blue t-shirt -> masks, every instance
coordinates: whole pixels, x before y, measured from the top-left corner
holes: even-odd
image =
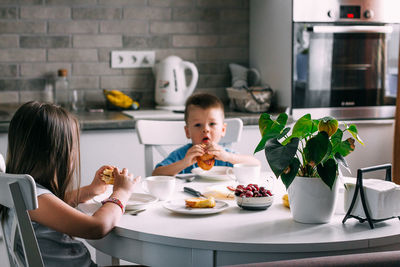
[[[162,166],[166,166],[183,159],[185,156],[189,148],[190,149],[193,145],[189,143],[175,150],[168,155],[164,160],[157,164],[155,168]],[[234,165],[230,163],[218,160],[215,160],[215,162],[214,166],[226,166],[231,167]],[[190,173],[191,173],[192,169],[198,167],[197,163],[194,163],[194,164],[186,168],[180,172],[181,174]],[[229,149],[227,148],[223,148],[228,152],[234,153]]]

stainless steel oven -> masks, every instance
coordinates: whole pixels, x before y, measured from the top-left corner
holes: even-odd
[[[290,67],[290,107],[295,118],[309,111],[316,116],[332,115],[342,119],[393,118],[395,110],[395,98],[397,90],[396,82],[399,47],[400,15],[400,0],[292,0],[290,4],[290,13],[283,16],[290,16],[290,36],[286,36],[286,41],[290,42],[290,64],[286,65]],[[284,34],[276,33],[272,30],[268,34],[274,42],[281,39]],[[268,6],[279,11],[279,3],[272,0],[266,0],[275,6]],[[289,60],[287,55],[283,55],[283,50],[279,49],[276,53],[281,53],[281,59]],[[271,74],[267,74],[263,76],[266,83]],[[279,17],[283,25],[289,25],[288,20],[284,21]],[[288,79],[287,75],[282,75],[281,79]],[[272,77],[273,83],[280,78]],[[277,88],[279,92],[287,88]],[[283,26],[276,24],[276,29]],[[265,64],[259,61],[256,65]],[[289,73],[286,69],[281,73]]]

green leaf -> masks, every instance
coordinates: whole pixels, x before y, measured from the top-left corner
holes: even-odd
[[[279,132],[276,132],[272,131],[267,133],[262,137],[262,138],[256,148],[254,152],[254,154],[266,148],[265,147],[266,142],[272,138],[275,138],[280,135]]]
[[[286,125],[288,119],[288,115],[286,113],[283,113],[279,114],[276,120],[276,122],[280,124],[281,125]]]
[[[262,113],[259,119],[259,128],[260,132],[263,136],[271,131],[280,132],[285,127],[287,120],[288,116],[286,113],[282,113],[278,115],[277,120],[272,120],[270,115],[266,113]]]
[[[342,155],[339,154],[341,153],[336,153],[334,156],[337,162],[343,166],[350,174],[351,172],[351,171],[348,165],[346,160],[345,159]]]
[[[293,127],[292,135],[291,138],[296,137],[303,138],[307,136],[312,131],[313,127],[313,121],[311,120],[311,116],[310,114],[306,114],[297,121]]]
[[[270,115],[266,113],[262,113],[259,119],[259,127],[261,134],[262,132],[262,137],[259,143],[256,148],[255,147],[254,153],[256,153],[264,149],[267,141],[272,138],[278,137],[279,140],[280,138],[281,134],[286,135],[289,130],[286,130],[286,129],[282,132],[285,126],[288,118],[288,114],[284,113],[279,114],[276,121],[272,120]]]
[[[319,132],[319,133],[307,141],[306,145],[304,149],[304,154],[307,162],[312,163],[313,161],[314,165],[314,166],[320,163],[325,157],[325,156],[328,152],[330,143],[328,135],[326,132]]]
[[[360,144],[365,145],[359,136],[358,133],[357,127],[353,124],[351,124],[351,125],[347,127],[347,129],[350,133]]]
[[[290,163],[289,166],[289,172],[287,173],[282,173],[281,175],[281,179],[287,190],[293,181],[298,172],[299,169],[301,164],[298,158],[294,157]]]
[[[342,141],[341,142],[343,135],[343,131],[341,129],[337,129],[337,131],[331,136],[331,140],[333,152],[334,154],[337,150],[337,146],[339,146]]]
[[[284,129],[279,135],[278,137],[277,135],[277,138],[278,140],[282,138],[290,131],[290,127],[288,127]]]
[[[313,120],[312,128],[310,134],[314,133],[318,131],[319,120]]]
[[[283,146],[276,138],[271,138],[273,139],[268,140],[265,147],[265,152],[266,158],[272,170],[277,178],[282,174],[285,169],[289,166],[296,154],[299,142],[299,138],[293,138],[287,145]]]
[[[331,142],[328,142],[328,148],[326,153],[323,159],[322,158],[322,162],[324,162],[330,158],[333,157],[332,149],[332,145]]]
[[[260,115],[259,120],[259,128],[261,135],[263,135],[264,131],[269,128],[270,128],[273,123],[272,119],[271,118],[270,114],[264,113]]]
[[[349,167],[347,163],[347,162],[343,156],[338,153],[336,153],[335,156],[334,156],[338,163],[339,163],[345,167],[347,168]]]
[[[337,176],[338,165],[334,158],[329,158],[325,163],[321,163],[317,165],[317,170],[319,175],[325,184],[327,184],[330,189],[332,190],[333,185]]]
[[[350,152],[354,151],[354,150],[351,144],[348,140],[345,140],[341,142],[335,147],[335,153],[339,153],[340,155],[344,157],[351,153]],[[354,143],[354,140],[353,141]]]

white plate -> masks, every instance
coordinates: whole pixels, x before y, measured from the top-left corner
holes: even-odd
[[[208,179],[211,180],[224,181],[229,180],[233,180],[233,178],[232,178],[226,174],[227,169],[233,168],[232,167],[220,166],[214,166],[213,168],[207,171],[200,168],[199,167],[197,168],[192,169],[192,173],[193,173],[202,178]]]
[[[181,214],[198,215],[202,215],[213,214],[221,212],[230,206],[225,202],[217,200],[216,201],[216,206],[213,208],[190,208],[186,207],[184,199],[175,199],[177,200],[172,200],[168,201],[163,204],[163,207],[173,212],[179,213]]]
[[[203,193],[206,197],[210,197],[211,196],[215,198],[215,199],[226,200],[230,200],[235,199],[234,193],[235,192],[228,189],[226,184],[221,184],[217,183],[219,184],[215,184],[206,188]],[[236,188],[236,186],[230,185],[234,188]]]
[[[155,203],[158,199],[155,197],[149,194],[139,193],[132,193],[132,194],[125,208],[125,210],[134,210],[141,209],[145,207],[150,204]],[[109,192],[97,196],[92,199],[97,203],[101,203],[101,201],[109,197],[110,193]]]

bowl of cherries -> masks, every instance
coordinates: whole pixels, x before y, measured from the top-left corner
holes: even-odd
[[[238,206],[244,209],[251,210],[264,210],[271,206],[273,201],[273,195],[270,190],[265,187],[254,184],[249,184],[246,186],[242,185],[238,185],[235,190],[235,198]]]

